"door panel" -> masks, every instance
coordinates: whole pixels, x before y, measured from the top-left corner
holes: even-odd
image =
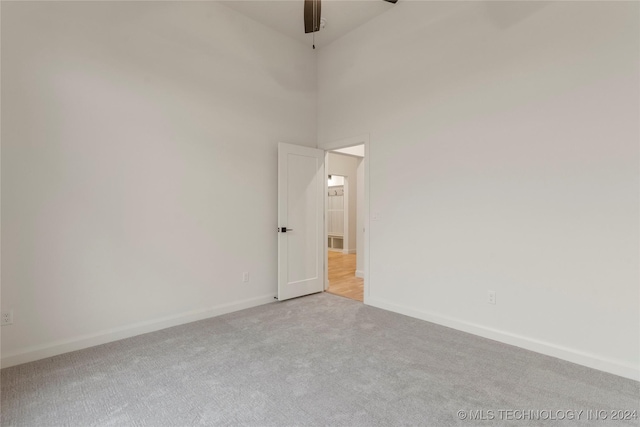
[[[318,292],[324,291],[324,265],[323,261],[324,237],[324,166],[324,151],[301,146],[279,143],[278,182],[278,299],[283,300]]]

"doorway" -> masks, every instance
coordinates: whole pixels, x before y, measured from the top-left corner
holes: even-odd
[[[327,277],[327,292],[362,302],[364,301],[364,177],[364,145],[357,146],[328,151],[325,160],[327,176],[326,213]]]

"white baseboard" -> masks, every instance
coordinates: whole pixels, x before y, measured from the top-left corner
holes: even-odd
[[[53,356],[131,337],[168,328],[233,312],[269,303],[274,302],[274,294],[207,308],[142,322],[118,328],[106,330],[93,334],[84,335],[69,339],[49,343],[20,350],[2,357],[0,364],[2,368],[13,366]]]
[[[360,270],[356,270],[355,272],[355,276],[360,278],[364,278],[364,271]]]
[[[592,354],[546,342],[464,321],[406,307],[374,298],[367,298],[364,302],[368,305],[402,314],[493,340],[522,348],[553,357],[634,380],[640,381],[640,367],[621,361],[605,358]]]
[[[344,254],[354,254],[356,253],[356,249],[343,249],[342,252]]]

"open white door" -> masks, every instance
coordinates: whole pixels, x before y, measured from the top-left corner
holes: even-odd
[[[278,166],[278,301],[324,291],[324,196],[326,181],[324,166],[325,151],[302,146],[280,143],[279,148]]]

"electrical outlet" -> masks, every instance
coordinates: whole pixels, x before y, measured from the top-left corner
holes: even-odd
[[[248,282],[249,280],[249,272],[243,272],[242,279],[243,282]]]
[[[0,326],[10,325],[13,324],[13,310],[6,310],[8,311],[3,311],[1,312],[0,321]]]
[[[496,304],[496,293],[495,291],[489,290],[488,292],[487,299],[487,303],[490,304]]]

